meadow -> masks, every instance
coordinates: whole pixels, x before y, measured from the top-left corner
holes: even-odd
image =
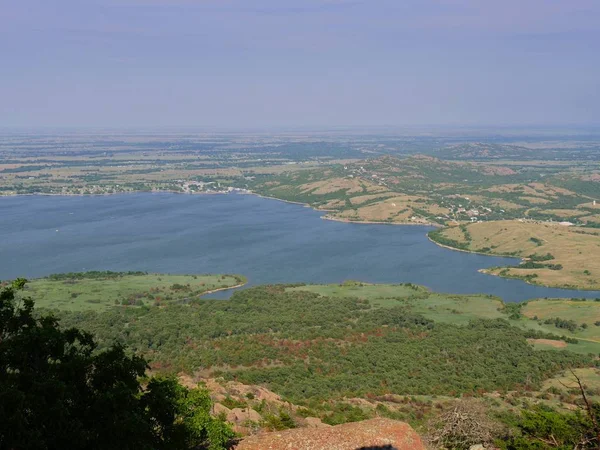
[[[181,275],[107,272],[86,272],[88,273],[62,274],[32,280],[28,283],[24,294],[35,298],[37,307],[73,311],[84,311],[88,310],[101,311],[116,306],[138,307],[147,306],[160,306],[169,303],[189,302],[209,292],[245,284],[245,278],[237,275]]]
[[[287,288],[288,291],[306,291],[333,298],[354,298],[364,301],[377,308],[391,308],[401,306],[432,321],[457,325],[465,325],[481,319],[503,319],[512,325],[531,333],[530,343],[537,349],[552,350],[567,350],[582,354],[594,353],[600,355],[600,302],[580,299],[538,299],[519,304],[511,303],[505,304],[498,298],[487,295],[457,295],[431,292],[427,288],[411,284],[389,285],[372,284],[357,282],[346,282],[342,284],[322,285],[309,285]]]

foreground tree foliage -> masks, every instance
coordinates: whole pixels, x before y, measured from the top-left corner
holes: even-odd
[[[25,280],[20,279],[0,291],[0,449],[177,449],[204,448],[215,450],[224,448],[234,434],[223,421],[210,416],[211,401],[207,391],[202,389],[188,390],[172,378],[152,378],[143,387],[140,380],[146,373],[147,362],[139,356],[129,356],[121,345],[113,345],[99,352],[91,335],[76,328],[60,329],[58,320],[51,316],[37,316],[34,312],[34,303],[32,299],[15,300],[15,292],[24,288]]]
[[[571,450],[596,449],[600,447],[596,430],[593,421],[589,415],[582,411],[568,412],[560,412],[546,406],[540,405],[523,410],[519,415],[511,416],[506,420],[513,434],[498,442],[502,449],[509,450],[543,450],[548,449]],[[600,410],[600,405],[594,404],[595,414]]]

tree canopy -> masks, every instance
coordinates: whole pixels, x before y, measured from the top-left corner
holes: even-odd
[[[234,435],[226,423],[210,415],[212,404],[208,392],[203,388],[188,389],[169,377],[145,379],[147,364],[142,357],[127,354],[123,345],[114,345],[99,352],[92,335],[77,328],[62,329],[54,316],[35,314],[33,299],[16,300],[15,292],[23,288],[27,281],[19,279],[0,291],[0,448],[15,449],[129,449],[144,450],[203,448],[214,450],[224,448]]]

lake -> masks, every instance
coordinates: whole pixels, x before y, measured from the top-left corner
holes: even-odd
[[[250,284],[305,282],[310,283],[335,283],[350,279],[376,283],[393,283],[408,282],[425,285],[435,291],[454,293],[485,293],[499,296],[506,301],[519,301],[540,297],[600,297],[600,292],[566,290],[533,286],[518,280],[509,280],[479,273],[478,269],[499,265],[516,264],[519,260],[460,252],[441,248],[425,238],[430,227],[341,223],[321,219],[322,213],[305,207],[250,195],[194,195],[141,193],[107,196],[64,197],[60,196],[0,197],[0,279],[10,279],[21,276],[31,278],[55,273],[96,270],[143,271],[166,273],[236,273],[246,275]],[[217,293],[215,297],[226,298],[230,293]]]

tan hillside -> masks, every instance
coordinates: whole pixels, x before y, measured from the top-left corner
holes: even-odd
[[[454,241],[468,250],[500,255],[511,255],[526,258],[536,255],[540,256],[550,254],[552,258],[537,263],[554,266],[554,270],[548,267],[536,268],[497,268],[486,270],[487,273],[509,277],[524,278],[533,283],[556,287],[573,287],[592,290],[600,289],[600,236],[598,230],[589,228],[565,226],[557,223],[511,220],[473,223],[462,227],[453,227],[442,231],[443,236]],[[557,269],[557,264],[563,268]]]

